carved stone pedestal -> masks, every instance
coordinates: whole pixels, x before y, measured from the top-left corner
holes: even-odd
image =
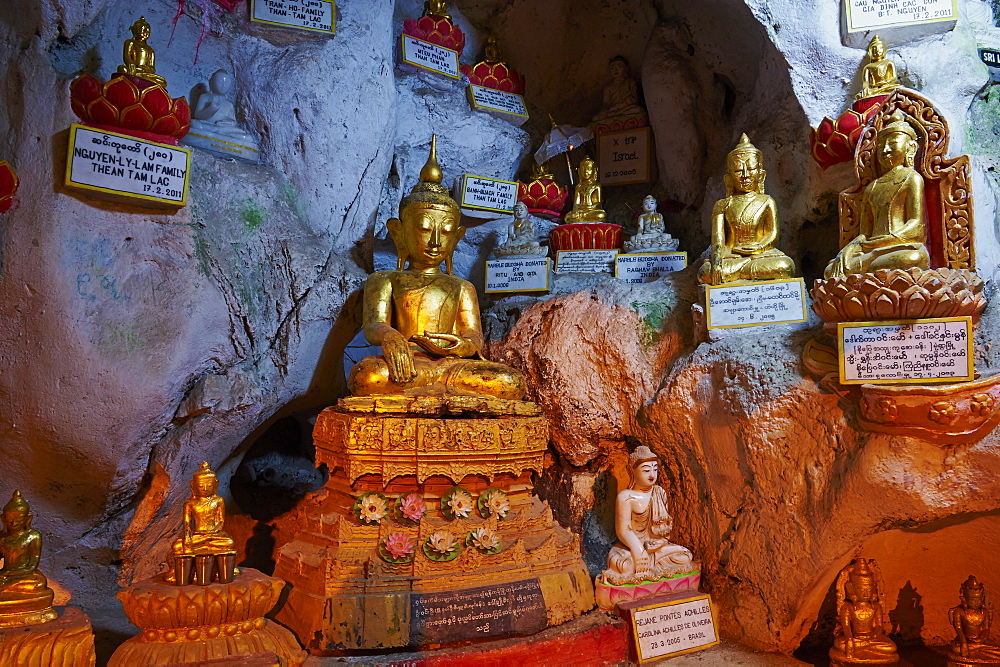
[[[250,657],[269,652],[277,656],[281,665],[301,665],[306,657],[292,633],[287,629],[264,617],[277,603],[284,585],[284,581],[244,567],[233,582],[178,586],[165,581],[159,576],[135,584],[117,594],[129,620],[141,630],[140,634],[129,639],[116,650],[109,663],[110,667],[188,663],[220,658]]]
[[[47,667],[83,667],[95,665],[94,637],[89,619],[79,608],[65,607],[57,619],[44,623],[0,628],[0,666],[43,665]]]
[[[548,436],[547,423],[532,403],[476,399],[381,399],[351,399],[320,414],[313,434],[318,459],[332,472],[325,488],[304,501],[286,521],[295,528],[296,539],[280,548],[275,572],[294,586],[277,618],[294,630],[312,652],[320,652],[442,644],[489,637],[530,634],[571,619],[594,607],[593,585],[581,557],[580,539],[554,522],[550,508],[533,494],[530,472],[541,469]],[[489,548],[472,534],[479,530],[500,539]],[[443,542],[455,545],[444,554],[433,547]],[[447,502],[457,498],[472,500],[471,505]]]

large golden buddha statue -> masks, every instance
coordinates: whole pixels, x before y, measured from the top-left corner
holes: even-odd
[[[191,583],[193,566],[196,583],[207,586],[216,577],[220,583],[229,583],[237,573],[235,569],[236,548],[234,540],[225,530],[225,501],[216,494],[219,479],[204,460],[192,477],[190,484],[193,495],[184,502],[182,535],[173,542],[174,580],[179,586]]]
[[[728,154],[725,180],[727,197],[716,202],[712,214],[712,239],[711,254],[699,269],[699,282],[714,285],[743,281],[755,281],[792,278],[795,270],[794,261],[775,247],[778,231],[777,207],[773,199],[764,193],[764,181],[766,174],[761,162],[761,152],[749,142],[747,135],[743,134],[738,145]]]
[[[432,140],[429,158],[420,173],[420,181],[400,203],[400,217],[387,220],[387,226],[398,251],[397,270],[376,272],[369,277],[364,288],[363,323],[365,336],[371,344],[381,346],[383,355],[364,358],[352,369],[349,379],[350,392],[355,396],[397,394],[416,396],[469,395],[518,400],[523,397],[526,385],[523,375],[511,367],[483,359],[480,352],[484,343],[476,291],[471,283],[452,274],[451,261],[455,247],[466,231],[460,224],[460,208],[441,184],[443,176],[436,159],[436,135]],[[439,268],[444,262],[447,272]]]
[[[155,52],[146,42],[152,32],[149,23],[142,17],[131,26],[132,37],[125,41],[123,47],[123,64],[118,67],[118,73],[134,76],[151,81],[165,87],[167,83],[165,79],[155,73]]]
[[[594,160],[588,156],[583,158],[578,167],[579,181],[574,190],[574,197],[572,210],[565,217],[565,223],[604,222],[607,216],[603,208],[601,187],[597,179],[597,169]]]
[[[29,506],[18,491],[14,491],[12,499],[2,508],[3,530],[0,534],[0,560],[4,563],[0,567],[0,628],[4,627],[47,622],[58,617],[52,606],[54,593],[47,585],[47,578],[38,571],[41,552],[42,538],[39,532],[31,528],[32,515]]]
[[[834,635],[834,645],[828,653],[832,664],[895,664],[898,660],[895,643],[887,636],[886,614],[881,602],[884,595],[884,585],[874,559],[857,558],[839,573],[836,586],[837,604],[837,624]]]
[[[903,113],[897,110],[889,123],[878,132],[875,152],[879,167],[879,176],[864,188],[857,207],[859,232],[826,267],[824,277],[828,279],[858,273],[870,273],[880,269],[906,269],[914,267],[928,270],[930,261],[925,241],[926,235],[924,192],[924,179],[913,166],[919,145],[916,132]]]
[[[955,630],[957,636],[948,647],[949,664],[965,665],[970,664],[1000,664],[1000,644],[990,638],[993,615],[992,610],[986,603],[986,593],[984,585],[974,576],[970,575],[960,588],[961,605],[949,609],[949,620]]]

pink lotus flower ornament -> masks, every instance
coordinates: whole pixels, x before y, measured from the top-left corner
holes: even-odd
[[[407,558],[414,554],[417,542],[416,538],[411,537],[404,533],[400,532],[393,532],[388,535],[383,542],[384,549],[396,560]]]
[[[427,511],[427,507],[422,497],[414,493],[410,493],[400,499],[399,504],[399,511],[402,516],[409,521],[418,522],[424,517]]]

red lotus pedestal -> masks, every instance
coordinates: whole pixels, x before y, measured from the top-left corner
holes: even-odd
[[[72,109],[84,124],[97,129],[127,134],[142,139],[174,145],[189,131],[191,115],[188,103],[184,97],[171,98],[163,86],[149,80],[125,74],[114,74],[107,83],[88,73],[84,73],[69,84]]]
[[[557,218],[565,206],[568,195],[568,187],[559,185],[553,178],[540,178],[525,182],[518,182],[518,201],[524,203],[531,214],[540,215],[551,218]]]
[[[810,134],[811,152],[814,159],[824,170],[833,165],[852,160],[862,130],[870,119],[877,113],[887,95],[882,95],[862,99],[857,101],[835,121],[827,117]]]
[[[16,174],[12,166],[6,161],[0,161],[0,213],[6,212],[12,204],[14,196],[18,188],[19,182]]]
[[[562,250],[606,250],[617,249],[621,247],[623,226],[613,223],[573,223],[560,225],[550,231],[549,243],[552,253]]]
[[[427,15],[416,19],[410,18],[405,20],[403,26],[403,33],[422,40],[456,51],[460,57],[464,48],[466,39],[464,34],[460,28],[444,17]]]
[[[523,95],[525,88],[525,77],[516,70],[501,62],[492,63],[484,61],[472,66],[465,64],[461,64],[461,71],[469,80],[471,84],[519,95]]]

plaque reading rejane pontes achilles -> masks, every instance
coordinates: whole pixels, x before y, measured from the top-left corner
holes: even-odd
[[[718,644],[719,640],[716,628],[714,606],[709,595],[696,593],[690,594],[675,593],[664,596],[620,604],[619,608],[631,622],[634,645],[640,663],[699,650]]]

